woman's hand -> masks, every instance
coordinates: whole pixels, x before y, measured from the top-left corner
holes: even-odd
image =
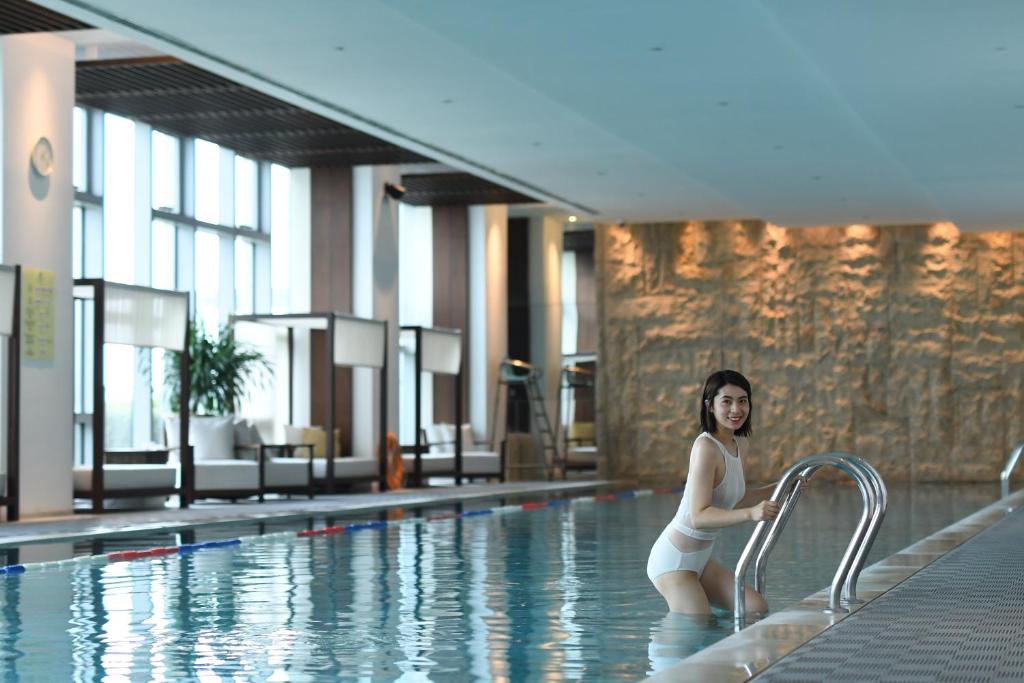
[[[778,515],[780,507],[777,502],[770,500],[765,500],[748,509],[750,520],[757,522],[771,520]]]

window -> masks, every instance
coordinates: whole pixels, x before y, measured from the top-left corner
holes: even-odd
[[[77,194],[72,216],[72,275],[171,289],[193,290],[192,316],[205,328],[214,333],[231,312],[253,313],[258,301],[256,283],[287,282],[288,169],[236,155],[210,141],[180,137],[119,116],[79,107],[73,111],[73,178]],[[162,442],[162,423],[168,409],[163,379],[168,356],[162,351],[106,344],[104,373],[106,409],[105,437],[108,447],[140,447],[151,441]],[[91,463],[92,303],[75,301],[74,439],[76,463]],[[270,189],[268,215],[262,214],[261,191]],[[271,276],[274,264],[282,266],[284,278]],[[280,242],[271,255],[271,230]],[[102,182],[90,182],[90,173],[95,169]],[[149,158],[149,165],[138,166],[137,158]],[[95,144],[89,144],[92,131],[96,131]],[[147,202],[151,211],[148,221],[145,216]],[[273,179],[264,186],[261,177]],[[148,254],[139,248],[148,243]]]
[[[151,250],[152,254],[151,267],[151,286],[166,289],[175,289],[176,283],[176,234],[175,225],[166,220],[156,219],[152,224]]]
[[[220,220],[220,147],[213,143],[200,139],[195,139],[195,218],[200,221],[216,225]]]
[[[103,216],[104,277],[109,280],[131,284],[135,284],[135,194],[136,180],[135,157],[135,124],[132,120],[109,114],[104,115],[104,193]]]
[[[195,277],[194,286],[196,307],[195,319],[207,333],[216,333],[220,322],[219,297],[219,286],[220,264],[219,249],[220,237],[216,232],[205,230],[197,230],[195,237]]]
[[[270,267],[271,283],[271,304],[273,313],[283,313],[290,311],[289,290],[289,277],[290,273],[289,262],[290,257],[289,244],[290,184],[290,170],[277,164],[271,166],[270,178],[271,204],[271,263]]]
[[[235,156],[235,173],[234,183],[235,193],[235,225],[240,227],[255,228],[258,223],[257,217],[258,207],[257,201],[258,169],[255,161],[239,156]]]
[[[234,265],[235,283],[235,313],[242,314],[250,314],[254,312],[254,257],[255,253],[253,241],[240,237],[235,237]]]
[[[80,278],[84,276],[84,234],[85,208],[79,205],[75,205],[72,211],[72,278]]]
[[[88,181],[88,155],[87,151],[89,142],[88,133],[88,113],[82,107],[75,107],[73,113],[73,161],[72,165],[74,186],[77,192],[89,192]]]
[[[152,148],[151,152],[152,164],[152,208],[166,212],[177,213],[181,210],[180,166],[180,143],[178,138],[153,130],[151,138]]]

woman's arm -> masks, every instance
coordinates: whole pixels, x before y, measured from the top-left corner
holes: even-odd
[[[702,441],[692,452],[687,486],[691,486],[689,515],[695,529],[714,529],[732,526],[748,521],[756,521],[773,518],[778,511],[778,504],[764,500],[752,506],[728,510],[711,506],[711,502],[717,463],[719,459],[717,448],[707,441]]]

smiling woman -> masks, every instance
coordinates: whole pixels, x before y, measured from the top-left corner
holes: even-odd
[[[692,614],[708,614],[712,605],[732,609],[733,574],[710,557],[719,528],[774,518],[778,512],[778,504],[767,499],[773,489],[767,486],[747,492],[742,464],[740,440],[751,432],[752,404],[750,382],[741,374],[732,370],[721,370],[711,374],[704,384],[700,414],[702,432],[693,443],[686,486],[676,514],[651,549],[647,569],[648,576],[668,604],[670,611]],[[768,608],[764,597],[747,587],[745,597],[747,609],[764,613]]]

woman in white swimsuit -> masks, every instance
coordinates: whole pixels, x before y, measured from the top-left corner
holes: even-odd
[[[771,520],[778,514],[779,504],[769,500],[773,485],[746,491],[742,465],[743,452],[747,449],[746,436],[750,433],[752,411],[750,383],[742,374],[731,370],[721,370],[712,374],[705,382],[700,417],[702,432],[696,439],[691,450],[688,475],[682,499],[676,514],[652,547],[647,566],[648,577],[667,602],[670,611],[691,614],[709,614],[711,605],[733,610],[733,573],[710,557],[718,529],[752,521]],[[748,586],[745,595],[747,612],[765,613],[769,607],[761,595]]]

